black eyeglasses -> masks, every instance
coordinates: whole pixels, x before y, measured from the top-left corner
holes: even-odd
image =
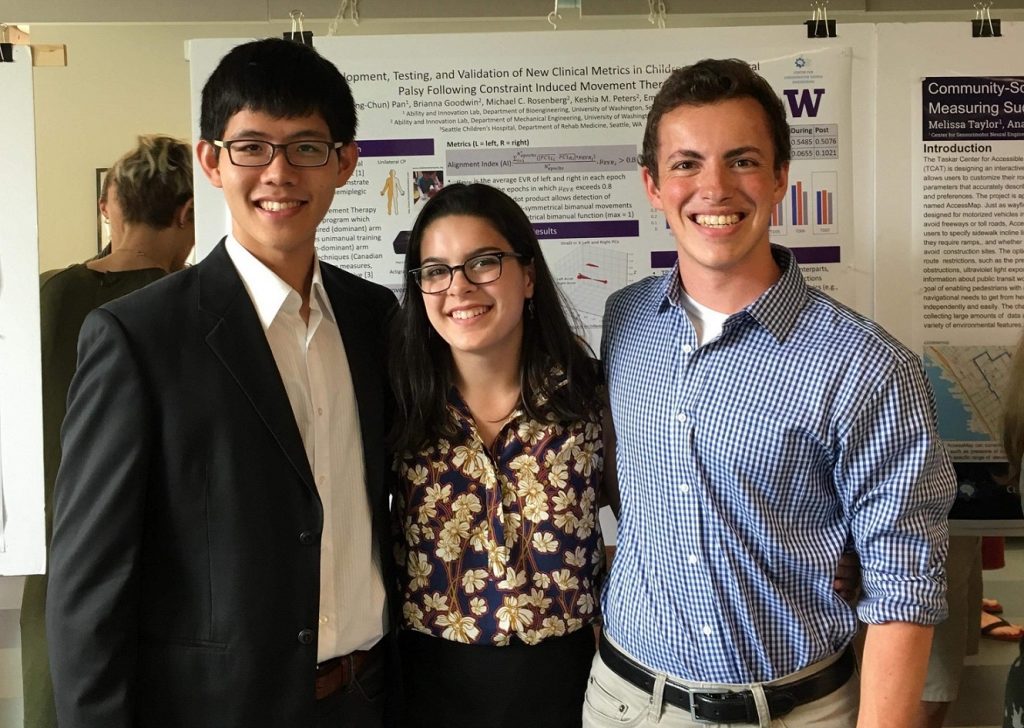
[[[477,285],[489,283],[499,279],[502,272],[502,260],[507,257],[521,259],[526,257],[518,253],[497,251],[475,255],[467,259],[461,265],[451,266],[441,263],[433,263],[409,271],[409,274],[422,292],[426,294],[439,294],[448,290],[452,284],[455,272],[461,270],[467,281]]]
[[[299,140],[281,144],[277,144],[263,140],[247,139],[225,140],[212,140],[215,146],[226,149],[231,163],[237,166],[250,167],[260,167],[269,165],[279,149],[284,151],[286,160],[292,165],[298,167],[320,167],[326,164],[332,151],[344,146],[344,142],[330,142],[319,140]]]

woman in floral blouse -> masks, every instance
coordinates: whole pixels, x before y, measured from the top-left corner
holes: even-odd
[[[597,503],[603,465],[600,383],[595,361],[566,318],[567,307],[546,265],[531,223],[512,198],[487,185],[446,186],[426,203],[413,228],[405,264],[407,288],[395,330],[393,382],[399,407],[395,437],[400,484],[395,503],[403,628],[400,637],[406,705],[403,726],[578,726],[594,644],[592,625],[598,615],[598,588],[604,564]]]

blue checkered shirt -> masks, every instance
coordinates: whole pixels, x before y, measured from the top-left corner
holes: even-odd
[[[877,325],[806,284],[789,250],[773,245],[773,254],[782,271],[780,280],[745,309],[727,318],[721,336],[700,347],[682,304],[679,270],[641,281],[614,294],[607,303],[602,349],[617,440],[616,454],[621,503],[616,554],[602,602],[608,634],[632,657],[658,671],[693,681],[745,683],[778,679],[837,652],[852,640],[858,618],[868,623],[898,621],[932,625],[946,618],[944,566],[948,534],[946,517],[955,494],[955,475],[936,432],[934,400],[919,359]],[[864,595],[855,613],[831,588],[838,558],[848,546],[860,554]]]

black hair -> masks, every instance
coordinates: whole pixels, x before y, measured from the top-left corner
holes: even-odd
[[[453,214],[484,219],[507,240],[524,265],[533,262],[535,274],[532,310],[523,313],[523,338],[520,361],[521,400],[519,404],[533,420],[567,422],[588,417],[600,407],[599,372],[592,353],[576,332],[582,330],[577,314],[563,296],[545,262],[534,228],[519,205],[503,192],[489,185],[456,183],[442,188],[423,207],[412,229],[404,265],[406,283],[401,306],[392,326],[391,381],[398,405],[392,437],[396,451],[415,450],[442,437],[453,438],[458,432],[447,410],[447,394],[453,382],[452,359],[448,344],[434,331],[427,316],[422,295],[408,273],[421,265],[420,253],[424,232],[434,221]]]
[[[641,164],[647,167],[653,179],[657,180],[658,125],[664,115],[683,105],[699,106],[732,99],[751,98],[763,108],[772,138],[774,150],[774,168],[777,173],[791,159],[790,131],[784,105],[779,97],[765,79],[752,70],[747,62],[736,59],[705,59],[691,65],[675,69],[664,82],[654,99],[648,114],[644,136]]]
[[[202,92],[200,137],[210,142],[221,139],[230,118],[240,111],[248,109],[278,118],[292,118],[320,113],[328,126],[333,141],[348,143],[354,139],[357,121],[355,105],[348,82],[335,66],[310,47],[289,40],[264,39],[237,46],[224,56],[205,84]]]

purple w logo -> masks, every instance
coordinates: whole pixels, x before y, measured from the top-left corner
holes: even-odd
[[[810,117],[816,117],[819,109],[821,98],[825,94],[825,89],[816,88],[812,90],[804,89],[785,89],[783,92],[787,100],[790,110],[791,116],[795,118],[804,116],[805,114]]]

